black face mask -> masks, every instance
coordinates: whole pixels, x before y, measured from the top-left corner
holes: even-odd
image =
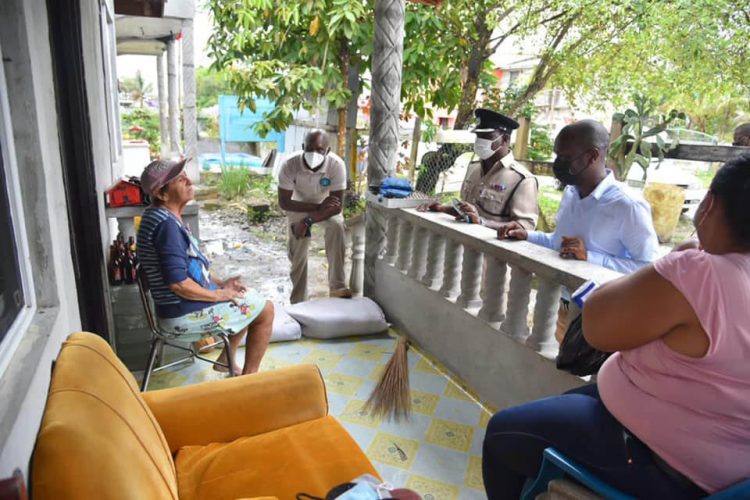
[[[591,165],[588,165],[575,174],[571,173],[573,162],[585,154],[585,152],[573,158],[569,158],[558,156],[555,159],[553,165],[553,172],[555,177],[564,185],[576,185],[580,175]]]

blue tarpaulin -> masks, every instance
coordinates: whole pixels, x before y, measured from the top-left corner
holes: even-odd
[[[256,111],[252,112],[249,108],[245,107],[244,111],[240,112],[236,96],[220,95],[219,100],[219,128],[222,159],[226,158],[225,146],[226,142],[276,142],[278,152],[285,152],[285,133],[272,131],[266,137],[262,137],[256,132],[254,125],[263,120],[263,113],[268,113],[274,109],[274,103],[266,99],[256,99]]]

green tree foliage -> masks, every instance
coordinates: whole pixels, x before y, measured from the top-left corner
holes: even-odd
[[[528,156],[531,161],[548,161],[552,156],[554,144],[549,134],[549,129],[546,127],[533,124],[532,123],[530,131],[530,140],[528,148]]]
[[[585,98],[592,104],[613,103],[618,106],[625,106],[633,93],[644,94],[670,108],[689,110],[709,106],[714,110],[723,104],[742,99],[746,107],[750,86],[747,70],[750,59],[750,7],[747,3],[730,0],[629,0],[618,3],[636,15],[628,15],[628,23],[610,36],[597,36],[596,43],[584,51],[567,55],[548,84],[565,89],[567,96],[575,102]],[[701,119],[696,116],[699,128]]]
[[[124,78],[121,83],[122,90],[128,93],[133,101],[138,104],[142,109],[144,101],[148,94],[152,92],[152,86],[150,83],[146,83],[140,70],[137,70],[135,76],[130,78]]]
[[[422,92],[412,92],[413,106],[418,113],[425,100],[439,107],[457,110],[456,128],[465,128],[481,94],[487,96],[486,102],[516,116],[528,115],[528,106],[542,89],[554,87],[563,88],[570,102],[590,107],[612,102],[619,106],[627,105],[633,93],[645,93],[669,107],[689,110],[702,102],[717,103],[716,107],[705,107],[710,111],[743,97],[745,110],[750,92],[750,80],[746,76],[750,51],[750,5],[732,0],[450,0],[437,9],[413,5],[408,11],[420,10],[420,15],[407,15],[404,63],[414,66],[413,80],[404,79],[405,84],[422,86]],[[490,57],[501,45],[510,48],[512,43],[539,47],[538,62],[529,79],[513,90],[513,95],[498,95]],[[722,115],[704,119],[694,116],[698,129],[701,121],[727,120],[727,109]]]
[[[254,111],[256,98],[265,97],[275,102],[276,106],[256,128],[262,136],[272,130],[284,130],[292,121],[294,112],[301,108],[312,112],[322,100],[339,111],[339,152],[343,153],[347,105],[352,98],[347,82],[350,67],[358,68],[360,76],[367,68],[372,46],[372,6],[359,0],[329,0],[273,2],[269,0],[209,0],[208,5],[213,16],[215,29],[209,41],[209,45],[215,68],[229,72],[232,87],[238,92],[240,108],[247,107]]]
[[[160,130],[159,117],[157,113],[146,108],[135,108],[121,114],[121,126],[123,138],[127,140],[146,140],[149,145],[150,153],[152,160],[160,155]]]
[[[403,111],[431,119],[430,107],[457,110],[456,128],[465,128],[472,120],[472,113],[482,95],[512,115],[526,115],[535,96],[547,87],[563,88],[570,102],[589,107],[611,102],[624,107],[634,92],[646,94],[670,107],[689,110],[701,102],[721,104],[740,97],[750,95],[750,79],[746,78],[750,45],[750,6],[731,0],[449,0],[436,7],[410,2],[406,3],[402,90]],[[254,98],[267,97],[278,105],[258,127],[260,133],[287,128],[297,108],[313,109],[320,98],[341,112],[352,97],[345,82],[350,66],[357,69],[361,85],[366,84],[363,77],[371,62],[374,0],[293,0],[275,3],[270,0],[208,0],[216,28],[209,43],[216,68],[227,70],[242,105],[254,109]],[[508,95],[492,95],[497,84],[490,58],[501,46],[510,50],[515,43],[539,48],[538,63],[530,77]],[[695,116],[695,123],[711,120]],[[340,132],[345,115],[339,114]]]
[[[218,104],[218,95],[230,95],[234,93],[227,75],[223,72],[216,71],[211,68],[200,67],[196,69],[196,105],[198,109],[204,109]]]

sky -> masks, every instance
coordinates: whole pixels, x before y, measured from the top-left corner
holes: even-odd
[[[156,58],[153,56],[122,55],[117,57],[117,70],[119,79],[127,78],[135,76],[136,72],[140,70],[146,82],[151,83],[154,93],[157,87],[156,66]],[[210,16],[201,2],[197,2],[194,22],[194,30],[195,42],[194,46],[195,52],[194,59],[196,67],[206,66],[210,65],[211,61],[206,50],[208,40],[212,29]]]

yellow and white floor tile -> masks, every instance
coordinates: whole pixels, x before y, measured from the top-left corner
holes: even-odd
[[[408,420],[397,422],[371,416],[362,406],[375,386],[395,346],[394,337],[376,336],[326,340],[301,339],[297,341],[271,344],[261,366],[262,372],[309,361],[319,366],[327,385],[330,413],[339,419],[372,461],[383,478],[395,486],[408,487],[420,493],[425,500],[472,500],[485,498],[481,476],[481,444],[490,413],[463,390],[459,385],[414,348],[409,350],[410,382],[412,402],[412,413]],[[194,383],[223,377],[204,362],[193,363],[154,373],[149,386],[150,390]]]

